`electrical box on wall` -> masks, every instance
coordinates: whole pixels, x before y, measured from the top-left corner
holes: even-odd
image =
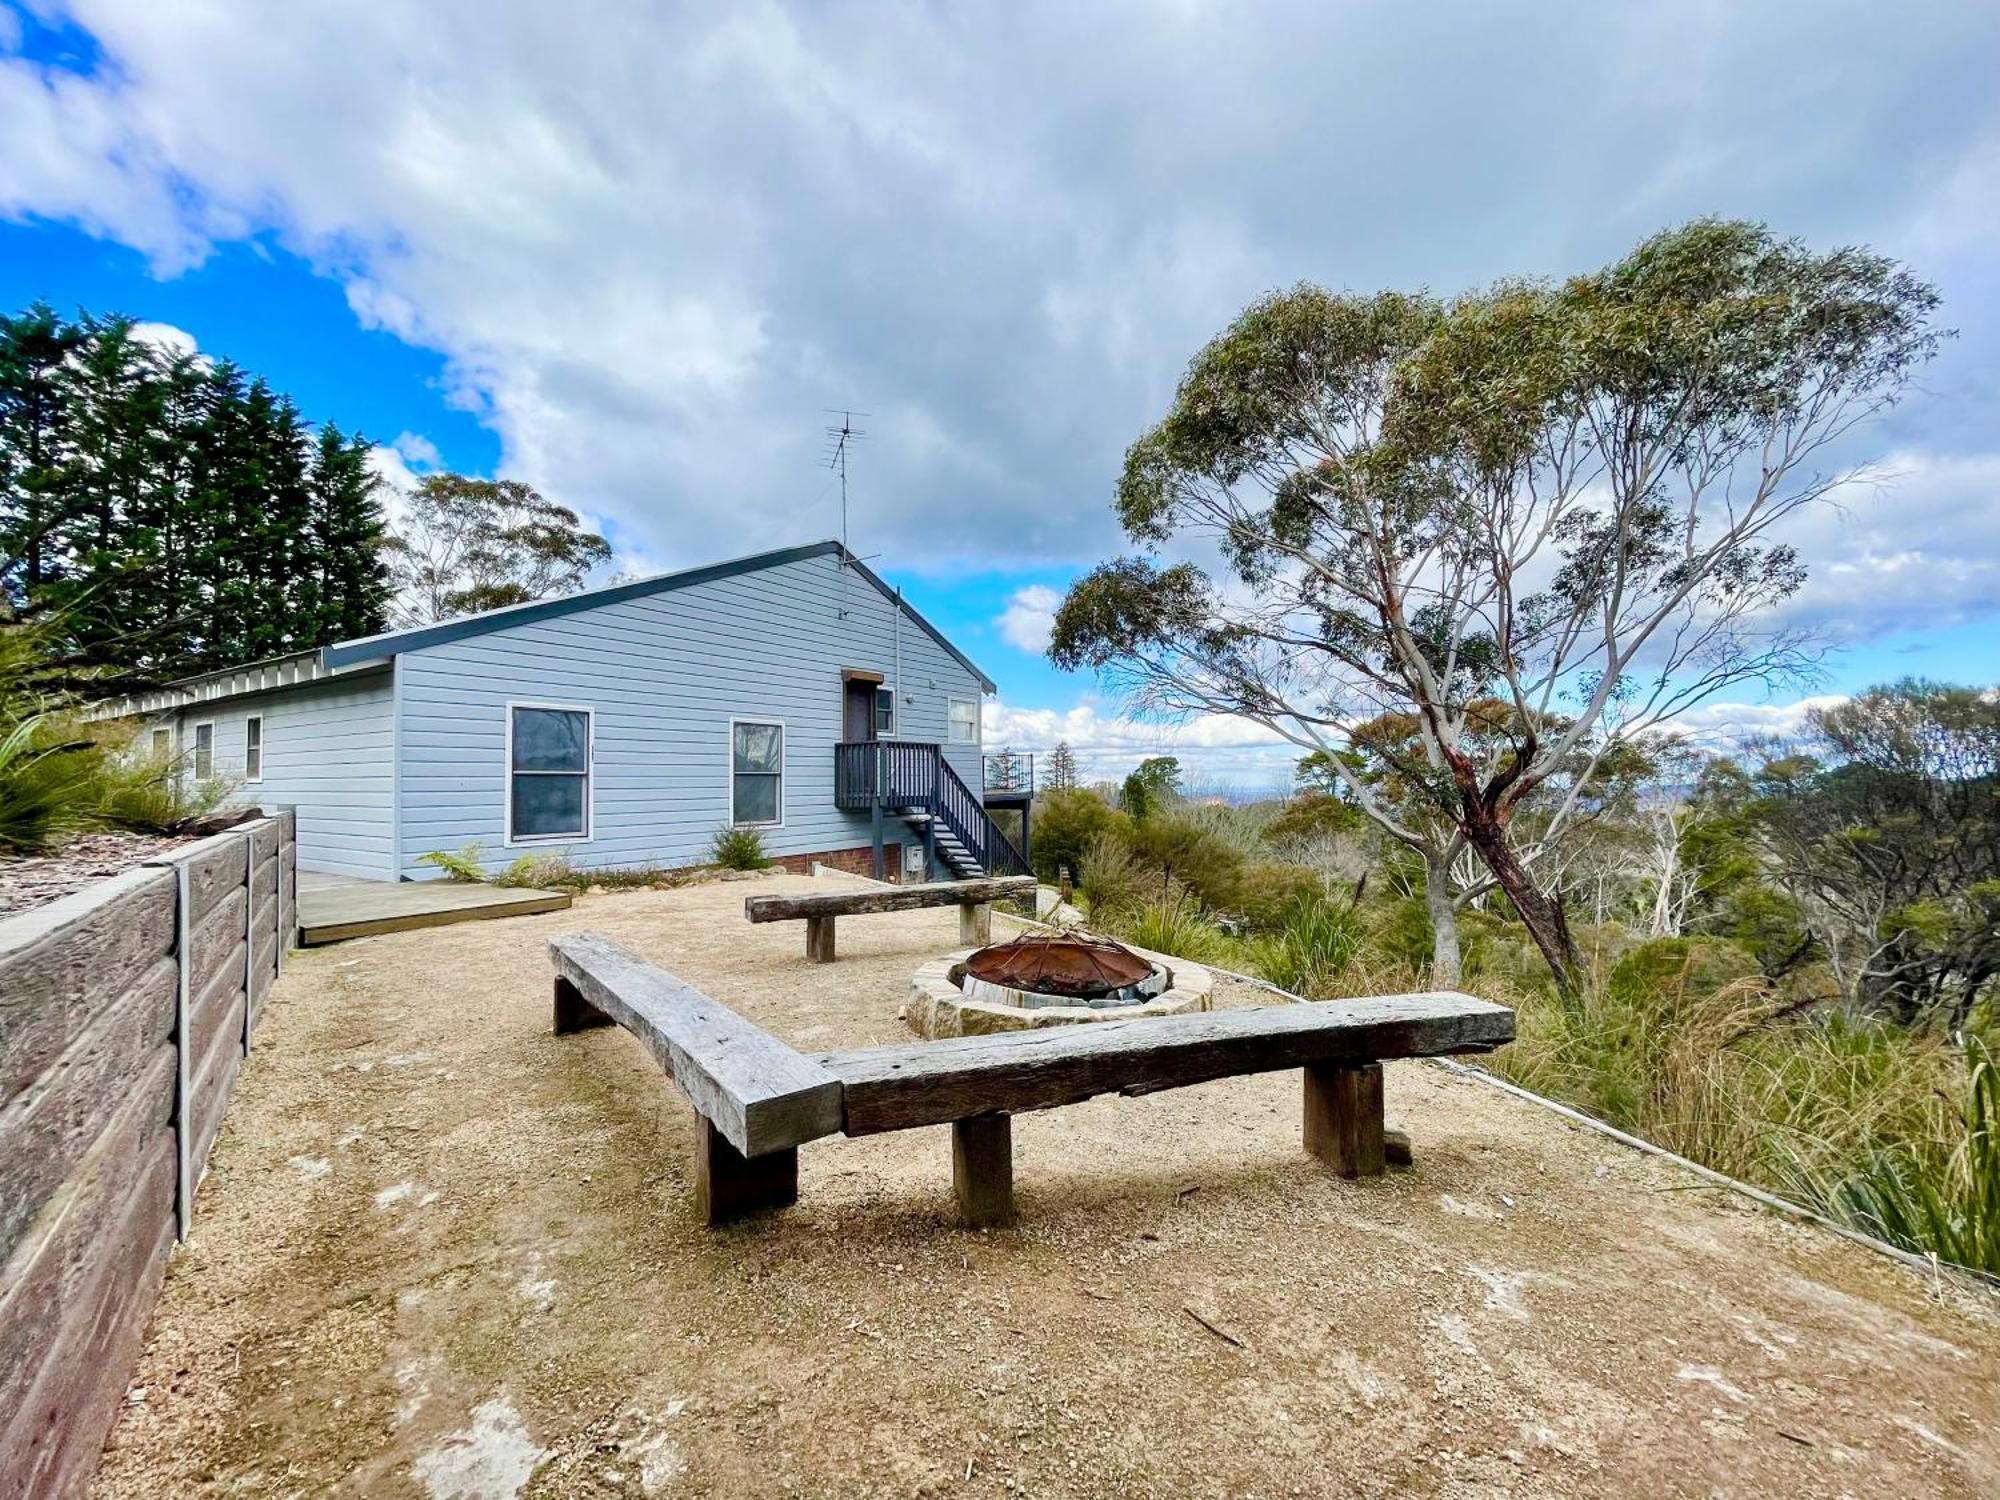
[[[906,845],[904,849],[904,870],[906,877],[921,880],[925,874],[923,845],[919,842]]]

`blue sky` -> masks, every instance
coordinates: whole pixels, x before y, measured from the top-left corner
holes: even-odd
[[[605,8],[589,26],[536,5],[161,5],[152,0],[0,0],[0,295],[158,321],[272,379],[312,417],[366,432],[397,479],[428,464],[524,478],[588,515],[645,572],[835,533],[838,500],[819,459],[825,407],[870,411],[852,476],[852,542],[1001,683],[989,734],[1029,745],[1066,735],[1107,772],[1163,748],[1230,780],[1281,775],[1283,755],[1227,725],[1139,725],[1033,650],[1051,602],[1078,571],[1120,550],[1108,503],[1122,449],[1164,408],[1188,355],[1256,294],[1296,280],[1457,290],[1510,273],[1558,275],[1604,261],[1659,226],[1709,211],[1753,216],[1820,244],[1864,240],[1940,283],[1958,338],[1861,453],[1894,476],[1801,531],[1813,579],[1792,612],[1838,644],[1820,693],[1910,673],[1990,682],[2000,581],[2000,13],[1987,5],[1913,5],[1887,31],[1872,5],[1542,6],[1527,20],[1474,5],[1392,10],[1128,3],[893,13],[827,7]],[[1700,723],[1783,726],[1805,689],[1769,702],[1739,691]]]

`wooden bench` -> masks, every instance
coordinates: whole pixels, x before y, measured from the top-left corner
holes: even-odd
[[[696,1174],[697,1206],[710,1224],[797,1201],[797,1145],[835,1132],[853,1136],[950,1123],[953,1181],[961,1223],[976,1227],[1013,1220],[1011,1115],[1059,1106],[1112,1092],[1135,1095],[1236,1076],[1298,1067],[1303,1076],[1305,1150],[1344,1177],[1373,1176],[1385,1167],[1381,1060],[1491,1050],[1514,1037],[1513,1011],[1464,994],[1440,992],[1101,1022],[806,1056],[599,934],[552,939],[557,1034],[616,1022],[635,1033],[686,1093],[703,1122]]]
[[[952,905],[960,907],[960,942],[983,945],[991,940],[991,902],[1022,897],[1032,898],[1038,884],[1032,875],[912,884],[797,896],[765,895],[746,897],[745,916],[752,924],[803,919],[806,923],[806,951],[809,961],[827,963],[835,960],[835,921],[837,917],[873,914]]]

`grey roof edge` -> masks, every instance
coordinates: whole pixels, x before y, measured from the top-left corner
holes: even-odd
[[[732,559],[677,572],[506,607],[456,619],[340,642],[321,649],[322,662],[330,669],[450,643],[531,622],[555,618],[823,556],[836,555],[903,611],[932,639],[977,679],[985,693],[997,692],[997,685],[927,619],[838,541],[826,540]]]

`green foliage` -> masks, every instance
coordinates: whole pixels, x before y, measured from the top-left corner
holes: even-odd
[[[20,854],[42,853],[91,824],[97,796],[97,779],[103,751],[65,713],[30,711],[0,717],[0,850]]]
[[[1136,821],[1142,823],[1155,811],[1179,800],[1181,793],[1181,771],[1178,759],[1174,757],[1151,757],[1144,760],[1126,778],[1121,789],[1121,806]]]
[[[1204,905],[1221,910],[1235,909],[1245,857],[1235,843],[1210,824],[1179,809],[1169,812],[1157,812],[1138,824],[1127,837],[1136,856],[1157,873],[1158,889],[1164,892],[1179,886],[1193,893]]]
[[[1061,667],[1094,669],[1147,708],[1233,714],[1335,748],[1327,773],[1362,753],[1370,775],[1343,784],[1368,816],[1445,867],[1469,847],[1501,886],[1561,985],[1576,986],[1580,959],[1551,873],[1564,862],[1526,858],[1557,807],[1600,811],[1636,749],[1604,743],[1651,688],[1623,677],[1638,659],[1657,682],[1698,681],[1700,692],[1653,699],[1671,711],[1735,682],[1803,669],[1797,652],[1737,623],[1797,591],[1805,571],[1791,548],[1768,542],[1775,520],[1828,494],[1820,454],[1899,396],[1940,342],[1937,292],[1891,260],[1851,248],[1819,253],[1753,223],[1704,219],[1657,234],[1611,265],[1555,286],[1515,280],[1449,302],[1393,292],[1351,296],[1304,284],[1260,298],[1195,355],[1166,415],[1130,446],[1114,504],[1134,543],[1217,557],[1216,571],[1130,556],[1105,562],[1074,584],[1055,618],[1049,655]],[[1348,710],[1330,683],[1365,683],[1370,720]],[[1517,705],[1576,704],[1573,722]]]
[[[1141,948],[1186,958],[1195,962],[1221,963],[1235,951],[1226,934],[1208,918],[1196,901],[1182,893],[1158,897],[1124,913],[1115,925],[1116,936]]]
[[[72,323],[40,303],[0,323],[0,595],[18,611],[60,619],[52,649],[68,661],[159,679],[304,649],[381,629],[388,588],[379,558],[382,518],[365,440],[328,426],[313,433],[289,400],[233,365],[168,351],[136,335],[131,319],[82,316]]]
[[[1066,742],[1059,742],[1049,754],[1044,764],[1041,778],[1043,791],[1068,791],[1076,789],[1079,784],[1079,772],[1074,752]]]
[[[717,830],[711,841],[712,856],[714,863],[724,868],[736,870],[755,870],[769,867],[772,862],[764,853],[760,830],[753,828],[724,827]]]
[[[1037,799],[1033,816],[1033,860],[1036,873],[1045,882],[1054,883],[1065,868],[1079,878],[1086,851],[1101,834],[1129,834],[1132,820],[1096,792],[1082,787],[1059,791],[1050,791]]]
[[[534,889],[549,889],[570,887],[590,878],[589,873],[575,871],[567,857],[561,854],[541,854],[529,853],[517,857],[492,879],[492,884],[500,887]]]
[[[236,789],[236,782],[221,775],[198,781],[172,757],[135,756],[107,756],[101,770],[96,811],[100,821],[114,827],[159,834],[175,833],[218,811]]]
[[[1319,901],[1324,895],[1324,882],[1313,870],[1297,865],[1272,861],[1258,861],[1243,865],[1236,881],[1232,908],[1252,929],[1262,931],[1284,926],[1298,905]]]
[[[1941,1162],[1901,1144],[1872,1148],[1857,1166],[1845,1172],[1801,1164],[1794,1170],[1793,1189],[1832,1218],[1888,1242],[2000,1277],[2000,1070],[1989,1047],[1976,1036],[1967,1041],[1962,1099],[1958,1106],[1960,1137]]]
[[[450,473],[427,475],[407,499],[406,514],[385,546],[393,576],[405,602],[398,617],[401,624],[419,624],[572,592],[581,588],[588,572],[609,560],[613,551],[604,537],[583,530],[579,515],[518,481],[477,479]]]
[[[483,841],[475,840],[469,842],[456,851],[437,850],[429,851],[419,856],[417,862],[443,871],[449,880],[456,882],[479,883],[487,879],[484,867],[485,848]]]
[[[1250,952],[1256,973],[1287,991],[1312,999],[1331,998],[1340,992],[1340,980],[1361,953],[1365,935],[1362,919],[1354,906],[1312,895],[1292,902],[1276,931],[1253,942]]]
[[[1148,892],[1158,893],[1158,883],[1141,864],[1124,838],[1113,832],[1104,832],[1096,836],[1087,847],[1075,874],[1075,888],[1093,917],[1115,913],[1142,904]]]

